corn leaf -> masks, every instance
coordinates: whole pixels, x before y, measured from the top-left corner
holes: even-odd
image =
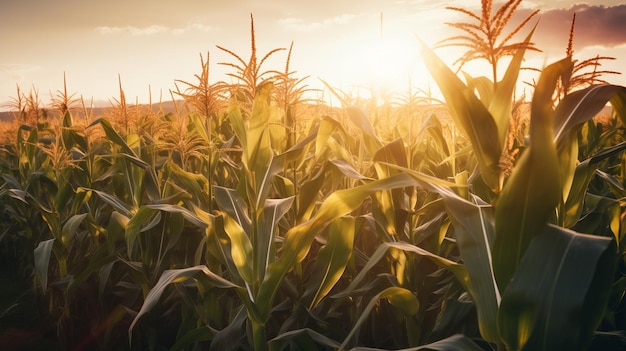
[[[422,350],[439,351],[483,351],[483,349],[466,336],[460,334],[456,334],[444,339],[422,346],[402,349],[402,351],[418,351]],[[356,347],[349,350],[352,351],[383,351],[382,349],[378,349],[366,347]]]
[[[371,182],[354,188],[339,190],[331,194],[321,205],[317,213],[308,221],[291,228],[286,234],[280,258],[269,265],[262,283],[259,289],[258,300],[262,304],[259,308],[259,314],[265,321],[269,316],[269,309],[275,294],[284,277],[296,264],[304,259],[309,250],[314,237],[332,221],[349,213],[359,206],[363,200],[377,191],[394,188],[410,186],[415,182],[408,176],[401,174],[396,176]]]
[[[271,89],[268,85],[259,89],[257,95],[254,99],[253,108],[247,131],[247,147],[244,151],[242,160],[246,168],[251,172],[253,184],[252,188],[256,197],[254,202],[257,208],[263,205],[263,193],[267,194],[268,190],[262,190],[271,184],[271,174],[277,171],[272,169],[272,159],[273,153],[270,139],[269,122],[272,114],[277,113],[276,108],[270,106],[271,96]],[[282,163],[278,162],[278,169],[282,168]],[[273,83],[266,83],[270,85]]]
[[[339,349],[340,344],[324,335],[317,332],[311,329],[307,328],[305,329],[301,329],[285,332],[270,340],[268,344],[270,351],[281,351],[286,349],[291,350],[309,350],[313,351],[318,350],[322,347],[333,349]]]
[[[585,350],[590,343],[593,332],[599,325],[606,305],[613,276],[612,268],[615,257],[615,244],[608,238],[580,234],[557,226],[548,226],[544,232],[534,238],[522,260],[514,277],[504,293],[498,320],[500,332],[503,340],[510,350]]]
[[[318,253],[312,278],[307,283],[308,287],[305,293],[306,300],[310,300],[309,309],[313,309],[329,292],[337,282],[343,273],[352,255],[355,233],[355,221],[354,217],[346,216],[337,219],[331,222],[328,232],[328,241]]]
[[[495,277],[493,262],[492,251],[494,240],[494,221],[493,208],[475,196],[472,203],[457,195],[447,188],[431,185],[443,198],[448,215],[451,219],[458,247],[469,277],[469,287],[468,291],[476,304],[480,332],[484,339],[491,342],[497,342],[499,338],[496,324],[498,309],[501,297]]]
[[[159,211],[142,205],[131,218],[126,227],[125,236],[127,247],[128,257],[134,257],[134,249],[135,243],[140,233],[157,224],[160,219]],[[159,216],[157,220],[155,220],[155,216]]]
[[[626,125],[626,91],[620,89],[616,94],[611,100],[611,104],[616,115],[619,120],[621,121],[622,125]]]
[[[125,203],[121,201],[115,197],[106,192],[93,189],[85,188],[79,188],[87,191],[92,192],[96,194],[102,200],[109,205],[118,212],[130,219],[133,215],[131,212],[131,207]]]
[[[135,152],[119,134],[118,134],[110,123],[110,122],[103,118],[99,118],[90,124],[88,128],[93,126],[97,124],[101,125],[108,139],[122,148],[124,151],[126,153],[136,160],[142,164],[147,165],[146,163],[141,160]]]
[[[595,195],[589,192],[584,200],[584,216],[571,229],[578,232],[589,233],[593,233],[597,235],[608,236],[612,235],[615,239],[618,246],[623,243],[622,237],[624,233],[621,229],[621,205],[620,201],[611,197]]]
[[[80,225],[84,220],[87,217],[88,213],[82,213],[84,214],[75,215],[71,216],[64,224],[63,223],[61,240],[64,246],[68,248],[72,241],[72,240],[76,233]]]
[[[184,335],[177,337],[175,344],[168,350],[173,351],[179,351],[186,350],[195,345],[199,343],[204,341],[208,341],[212,340],[216,333],[208,326],[203,325],[194,329],[188,330]]]
[[[256,180],[257,188],[257,195],[255,205],[258,211],[264,204],[272,188],[272,183],[274,176],[280,172],[284,167],[285,161],[288,155],[282,154],[277,156],[269,156],[268,166],[264,169],[261,167],[257,167],[258,175]]]
[[[145,206],[153,209],[165,212],[180,214],[189,222],[199,228],[205,228],[209,225],[205,221],[198,217],[197,215],[183,207],[177,205],[169,204],[150,204]]]
[[[525,251],[533,237],[542,232],[549,218],[553,215],[561,197],[561,186],[557,153],[552,128],[552,97],[558,79],[571,70],[571,60],[565,59],[549,66],[542,72],[532,102],[530,128],[530,146],[522,155],[503,189],[498,200],[495,213],[496,233],[493,249],[493,266],[498,287],[502,293],[512,277]]]
[[[291,208],[294,201],[294,197],[280,199],[271,199],[265,200],[265,206],[258,216],[257,223],[257,234],[256,241],[254,242],[256,274],[257,281],[262,281],[265,275],[265,272],[270,263],[274,261],[275,251],[275,241],[278,234],[278,223]]]
[[[204,265],[197,266],[181,269],[166,270],[162,274],[155,286],[151,289],[146,297],[140,310],[132,321],[128,331],[129,342],[132,346],[132,334],[134,327],[140,318],[154,308],[158,303],[161,296],[169,284],[183,282],[193,277],[200,272],[203,272],[216,287],[225,289],[230,288],[240,288],[239,286],[217,275],[211,271]]]
[[[232,105],[228,107],[227,113],[231,126],[241,145],[244,152],[248,153],[248,145],[247,130],[242,112],[240,107],[236,105]]]
[[[427,258],[439,267],[447,269],[454,274],[457,279],[462,286],[467,289],[469,288],[469,283],[467,271],[463,265],[450,260],[432,253],[420,247],[404,242],[384,242],[378,246],[375,252],[371,255],[366,264],[352,281],[348,287],[339,293],[332,295],[332,298],[344,298],[348,296],[361,285],[367,276],[367,273],[385,256],[390,249],[397,249],[409,253],[413,253]]]
[[[555,140],[559,153],[560,163],[561,179],[563,186],[563,202],[567,202],[568,198],[574,179],[574,173],[578,160],[578,133],[582,125],[586,122],[591,119],[605,107],[607,103],[617,97],[620,91],[624,92],[626,88],[612,85],[595,85],[585,89],[573,92],[564,97],[555,110],[553,123],[555,134]]]
[[[359,171],[355,169],[353,165],[342,159],[334,158],[329,162],[332,164],[345,176],[349,178],[360,180],[372,180],[374,179],[362,175]]]
[[[366,112],[361,108],[352,106],[347,108],[347,112],[350,119],[363,133],[363,140],[368,152],[372,155],[374,155],[378,149],[382,148],[382,144],[378,137]]]
[[[106,244],[110,251],[113,250],[118,240],[123,240],[130,218],[116,211],[112,211],[106,229]]]
[[[498,132],[500,145],[504,145],[506,137],[509,131],[509,121],[511,117],[511,113],[515,90],[517,85],[519,73],[524,59],[526,48],[530,43],[535,27],[527,36],[511,60],[503,78],[497,85],[493,98],[488,106],[488,109],[494,120],[498,128]]]
[[[570,131],[577,131],[577,127],[581,126],[585,122],[597,115],[606,105],[610,101],[615,97],[619,97],[618,93],[626,94],[626,87],[611,85],[594,85],[585,89],[573,92],[564,97],[554,112],[554,119],[553,123],[554,129],[554,135],[557,145],[561,143]]]
[[[565,228],[570,228],[576,224],[580,218],[583,210],[584,200],[591,180],[597,172],[601,161],[626,149],[626,141],[600,151],[592,157],[581,162],[576,167],[571,188],[564,206],[562,223]]]
[[[361,312],[361,314],[339,348],[344,349],[354,335],[360,328],[361,324],[363,324],[369,315],[372,309],[375,307],[379,300],[386,299],[390,302],[389,303],[403,311],[407,316],[411,316],[417,312],[419,308],[419,302],[416,297],[409,290],[398,287],[389,287],[376,295],[370,300],[368,304]]]
[[[322,188],[326,179],[326,172],[324,168],[322,168],[310,179],[307,180],[302,183],[300,191],[297,196],[297,209],[298,211],[297,216],[298,222],[304,222],[310,219],[315,206],[319,190]]]
[[[346,134],[346,133],[342,126],[339,122],[332,118],[328,116],[322,116],[319,126],[315,141],[315,158],[319,160],[323,151],[327,148],[327,144],[332,134],[336,131],[340,132],[342,136]]]
[[[217,332],[209,348],[210,351],[236,351],[242,347],[242,329],[247,321],[247,315],[245,307],[241,306],[230,320],[227,326]]]
[[[473,90],[464,84],[446,65],[434,52],[423,43],[421,43],[425,64],[438,85],[447,103],[448,108],[456,126],[460,127],[470,139],[476,157],[480,166],[481,173],[486,183],[493,189],[499,188],[499,162],[502,148],[497,125],[487,108],[474,94]]]
[[[40,282],[40,286],[44,295],[46,294],[48,278],[48,268],[52,249],[55,239],[50,239],[45,241],[39,242],[37,246],[34,250],[34,259],[35,273]]]
[[[230,216],[224,213],[224,229],[230,240],[231,252],[231,256],[240,276],[244,279],[247,284],[253,284],[255,280],[253,269],[253,250],[251,241],[247,234],[235,220]],[[251,297],[253,296],[250,290]]]
[[[481,101],[485,106],[489,106],[493,100],[494,92],[494,83],[488,78],[484,76],[474,77],[463,71],[462,72],[463,75],[468,87],[472,90],[476,90]]]
[[[244,200],[236,190],[214,185],[213,189],[215,200],[219,207],[235,220],[246,233],[251,233],[251,220],[248,214],[248,210]]]

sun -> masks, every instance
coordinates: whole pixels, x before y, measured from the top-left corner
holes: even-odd
[[[407,23],[391,20],[378,23],[378,19],[369,18],[365,21],[358,23],[346,33],[337,33],[337,38],[328,38],[328,41],[341,39],[342,43],[324,55],[324,61],[329,62],[322,70],[321,78],[335,88],[339,88],[353,97],[368,98],[375,98],[378,103],[384,103],[403,95],[412,95],[421,90],[424,95],[439,100],[444,99],[423,60],[420,41],[432,48],[440,41],[456,33],[446,26],[430,26],[428,19]],[[454,47],[446,47],[433,50],[454,72],[459,68],[454,62],[463,55],[464,48]],[[472,61],[463,67],[463,74],[459,73],[459,79],[464,80],[465,73],[475,77],[483,76],[490,77],[491,71],[487,63]]]
[[[417,39],[409,33],[402,35],[392,35],[372,39],[364,38],[355,38],[350,45],[351,49],[343,59],[343,64],[335,74],[351,84],[353,89],[358,89],[361,94],[382,97],[386,95],[403,93],[411,86],[419,85],[428,79],[428,73],[422,61]]]
[[[348,33],[342,33],[342,44],[328,54],[332,57],[328,61],[333,63],[325,67],[322,78],[335,88],[339,88],[353,96],[364,98],[376,98],[380,104],[400,95],[406,95],[409,90],[413,93],[418,89],[425,91],[429,91],[436,86],[423,62],[420,41],[415,33],[420,33],[420,39],[424,40],[423,35],[428,31],[418,31],[411,27],[390,26],[383,31],[369,21],[369,27],[359,27]],[[434,36],[424,41],[428,43],[436,42],[436,37]]]

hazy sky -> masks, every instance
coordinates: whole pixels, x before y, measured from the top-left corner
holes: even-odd
[[[250,53],[250,13],[254,14],[258,52],[262,54],[274,48],[287,47],[294,41],[292,67],[302,76],[309,76],[308,85],[320,87],[319,77],[345,90],[357,86],[375,85],[397,90],[406,86],[410,75],[414,85],[426,84],[428,77],[421,64],[415,35],[431,45],[443,38],[455,34],[444,22],[468,19],[444,8],[453,5],[475,11],[480,5],[479,0],[319,0],[315,1],[261,0],[123,0],[95,1],[73,0],[22,0],[0,2],[0,105],[5,105],[15,94],[18,83],[24,92],[36,87],[42,102],[47,103],[56,90],[62,89],[64,71],[67,76],[69,92],[102,102],[118,96],[118,73],[129,101],[147,102],[149,85],[156,101],[161,91],[167,100],[176,79],[192,80],[200,65],[199,55],[210,52],[212,82],[223,79],[228,69],[217,62],[233,61],[228,55],[217,49],[216,44],[228,48],[247,60]],[[603,68],[621,71],[625,74],[605,77],[615,84],[626,85],[626,8],[626,3],[618,0],[600,0],[588,5],[580,1],[555,0],[551,1],[525,1],[518,13],[522,16],[537,8],[542,10],[534,40],[543,53],[527,56],[527,66],[540,67],[564,56],[572,14],[577,13],[574,48],[575,58],[584,59],[600,55],[617,57],[615,61],[604,61]],[[286,52],[280,52],[267,62],[267,69],[283,70]],[[447,52],[443,57],[451,63],[456,56]],[[381,13],[383,14],[381,43]]]

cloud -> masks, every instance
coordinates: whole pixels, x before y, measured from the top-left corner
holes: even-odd
[[[548,49],[555,46],[565,51],[572,19],[576,12],[576,20],[574,32],[574,48],[582,48],[590,46],[599,46],[612,47],[626,43],[626,4],[613,6],[593,5],[580,3],[565,9],[552,9],[541,12],[537,30],[533,38],[539,47]],[[524,18],[533,10],[527,9],[519,10],[516,16],[519,20],[513,19],[513,23],[518,23],[520,18]]]
[[[279,23],[287,29],[296,31],[305,32],[310,32],[330,27],[336,25],[341,25],[349,23],[352,20],[358,16],[354,14],[343,14],[341,15],[324,19],[321,21],[308,21],[308,22],[301,18],[297,17],[291,17],[280,19]]]
[[[111,35],[127,33],[131,34],[133,36],[150,36],[163,33],[183,34],[191,30],[196,31],[207,32],[213,30],[212,27],[204,24],[194,23],[183,27],[178,27],[174,28],[160,25],[152,25],[144,27],[126,26],[122,27],[118,26],[102,26],[94,28],[96,32],[102,35]]]
[[[38,70],[42,67],[36,65],[30,64],[0,64],[0,77],[5,77],[11,80],[15,81],[19,81],[23,79],[23,74],[34,71]]]

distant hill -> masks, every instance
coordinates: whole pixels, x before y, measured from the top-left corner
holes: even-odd
[[[167,101],[160,103],[152,103],[152,111],[158,111],[159,109],[162,109],[164,113],[176,112],[176,108],[173,101]],[[87,109],[87,113],[94,118],[98,118],[104,116],[114,107],[109,106],[107,107],[95,107]],[[0,111],[0,121],[12,121],[16,112],[10,111]],[[184,107],[185,103],[181,100],[177,100],[176,103],[179,109]],[[149,108],[148,104],[139,104],[138,107],[143,110],[145,110]],[[80,116],[84,114],[82,108],[74,108],[73,110],[77,112]],[[137,106],[133,105],[127,105],[128,109],[133,109]]]

